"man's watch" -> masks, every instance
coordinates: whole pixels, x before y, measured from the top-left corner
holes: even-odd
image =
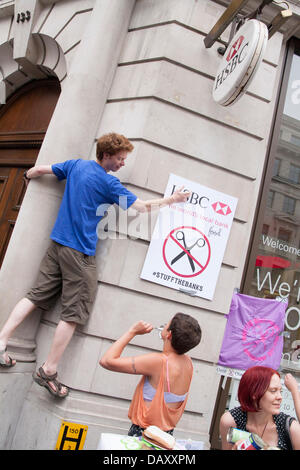
[[[26,170],[23,175],[25,179],[29,181],[30,179],[29,177],[28,179],[27,172],[29,170]]]

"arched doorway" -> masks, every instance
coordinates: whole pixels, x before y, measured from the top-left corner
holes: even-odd
[[[34,81],[18,90],[0,110],[0,265],[1,267],[26,189],[26,184],[23,177],[24,171],[31,167],[35,164],[38,154],[60,93],[60,86],[58,80],[48,80]]]

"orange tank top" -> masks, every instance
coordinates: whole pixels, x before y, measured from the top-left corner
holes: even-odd
[[[185,399],[178,408],[171,408],[165,403],[164,396],[164,386],[166,378],[166,363],[167,359],[165,355],[162,354],[163,364],[159,381],[154,398],[151,402],[146,404],[143,397],[143,389],[146,376],[142,377],[136,389],[129,409],[128,416],[132,423],[144,428],[145,428],[151,425],[155,425],[164,431],[167,431],[175,428],[183,413],[188,399],[188,392]]]

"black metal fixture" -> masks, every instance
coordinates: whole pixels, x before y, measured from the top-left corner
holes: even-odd
[[[205,48],[210,48],[216,41],[229,25],[232,22],[228,44],[220,47],[218,49],[219,54],[224,55],[228,45],[235,34],[238,30],[247,20],[254,19],[259,19],[265,6],[266,6],[272,3],[285,4],[287,8],[280,11],[275,17],[269,25],[267,25],[269,33],[269,38],[280,29],[280,28],[292,15],[292,13],[287,2],[273,2],[273,0],[263,0],[257,8],[251,13],[247,15],[242,15],[241,10],[245,7],[249,0],[232,0],[230,4],[214,26],[204,39]]]

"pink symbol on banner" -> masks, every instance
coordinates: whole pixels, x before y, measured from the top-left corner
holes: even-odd
[[[279,338],[280,331],[278,325],[272,321],[266,319],[254,318],[245,324],[242,335],[243,346],[243,350],[249,357],[252,361],[264,361],[268,356],[272,356]]]

